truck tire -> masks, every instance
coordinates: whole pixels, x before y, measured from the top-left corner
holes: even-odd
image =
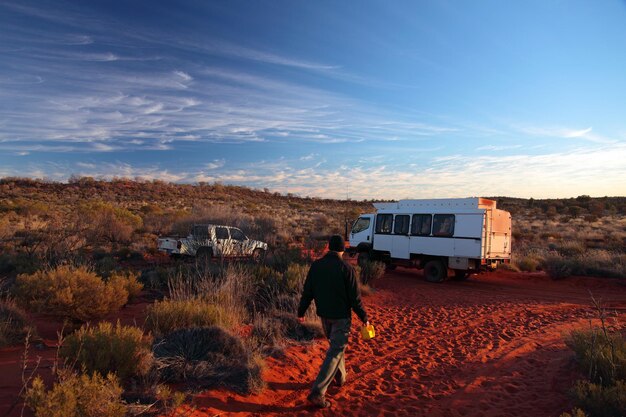
[[[212,259],[213,255],[213,253],[211,249],[207,247],[202,247],[197,250],[196,255],[196,260],[202,262],[206,262],[210,263]]]
[[[427,281],[435,283],[439,283],[444,281],[447,277],[447,268],[441,260],[432,260],[427,262],[424,268],[424,276]]]
[[[370,253],[368,252],[360,252],[357,259],[357,264],[361,267],[363,267],[366,263],[370,261]]]

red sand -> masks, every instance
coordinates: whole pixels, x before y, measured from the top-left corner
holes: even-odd
[[[626,309],[626,287],[621,281],[595,278],[571,278],[554,282],[543,274],[507,273],[487,273],[464,282],[449,281],[442,284],[425,283],[419,271],[400,268],[382,277],[375,293],[363,299],[377,332],[377,338],[367,342],[358,339],[358,324],[355,317],[353,333],[347,353],[348,383],[342,389],[331,388],[327,397],[332,403],[331,409],[316,411],[306,405],[306,396],[323,358],[328,343],[322,340],[289,347],[283,359],[268,359],[264,376],[269,387],[258,395],[244,396],[223,390],[211,390],[195,396],[192,403],[196,410],[181,409],[179,415],[208,416],[281,416],[302,415],[392,416],[399,415],[432,416],[556,416],[572,407],[566,393],[578,375],[569,350],[564,344],[563,337],[572,328],[588,326],[594,312],[590,305],[589,291],[614,313],[623,328]],[[0,417],[13,402],[20,387],[20,348],[0,349]],[[142,323],[146,300],[142,300],[123,309],[121,318],[125,324]],[[60,323],[36,316],[39,334],[51,344]],[[40,350],[32,348],[32,356],[41,355],[43,371],[47,374],[57,349],[51,348]],[[11,415],[19,415],[19,405]]]
[[[564,345],[563,335],[573,328],[587,326],[594,313],[590,305],[589,290],[615,313],[623,325],[626,306],[626,288],[620,281],[577,277],[555,282],[543,274],[489,273],[461,282],[450,281],[438,285],[425,282],[416,270],[399,269],[388,273],[380,280],[377,293],[363,299],[378,333],[377,339],[367,342],[358,339],[358,320],[353,321],[353,335],[347,353],[348,384],[341,389],[331,388],[327,396],[331,409],[315,411],[306,405],[306,395],[321,363],[327,345],[325,341],[290,347],[284,360],[269,359],[265,377],[269,387],[259,395],[241,396],[222,390],[211,390],[194,397],[195,417],[220,415],[289,416],[293,415],[398,416],[556,416],[572,407],[566,393],[577,376],[570,349]]]

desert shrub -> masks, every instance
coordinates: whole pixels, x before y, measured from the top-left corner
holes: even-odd
[[[60,379],[50,390],[46,390],[43,380],[38,376],[33,380],[32,386],[26,392],[25,401],[36,417],[122,417],[126,415],[126,407],[121,399],[122,389],[116,377],[110,373],[106,378],[97,373],[92,375],[84,374],[80,376],[72,373],[64,373]]]
[[[128,300],[133,299],[140,295],[140,294],[143,289],[143,284],[138,281],[137,273],[129,272],[124,273],[116,272],[108,279],[108,283],[117,289],[119,293],[123,288],[128,294]]]
[[[606,386],[601,384],[596,384],[589,381],[581,381],[576,383],[572,391],[575,403],[592,417],[607,417],[622,416],[626,415],[626,382],[619,380],[613,385]]]
[[[530,272],[535,272],[540,265],[541,261],[536,257],[532,255],[527,255],[515,260],[514,259],[514,263],[520,271]]]
[[[176,330],[163,338],[156,341],[154,345],[154,353],[158,363],[162,377],[166,380],[172,382],[185,382],[206,388],[220,386],[246,393],[258,391],[263,387],[263,381],[261,375],[261,363],[246,347],[241,339],[216,326]]]
[[[361,264],[360,279],[361,283],[367,285],[371,285],[380,278],[384,275],[386,267],[384,263],[376,261],[366,261]]]
[[[306,265],[294,263],[289,265],[283,275],[283,280],[286,291],[299,292],[302,290],[309,269],[309,265]]]
[[[168,299],[163,301],[158,301],[148,307],[146,323],[146,328],[158,337],[168,334],[176,330],[194,327],[199,327],[215,325],[230,327],[236,324],[228,313],[222,306],[208,302],[198,298],[193,299],[177,300]]]
[[[588,417],[588,416],[584,411],[577,407],[573,409],[572,410],[570,413],[566,412],[562,413],[559,417]]]
[[[14,290],[17,301],[28,309],[37,312],[43,312],[80,321],[87,321],[101,318],[123,306],[128,301],[128,292],[125,285],[120,285],[120,281],[112,282],[105,282],[93,272],[84,267],[60,266],[54,269],[39,271],[32,274],[23,274],[18,276]]]
[[[565,257],[572,257],[581,255],[585,253],[586,249],[585,243],[581,241],[565,241],[558,245],[557,245],[556,249],[558,253]]]
[[[84,326],[64,340],[60,352],[61,356],[70,364],[91,374],[96,373],[104,374],[115,373],[122,380],[147,374],[152,365],[151,340],[143,334],[141,329],[131,326],[123,326],[118,322],[115,326],[107,322],[101,322],[96,327]]]
[[[268,255],[266,259],[266,264],[278,271],[283,272],[292,264],[303,264],[307,262],[307,259],[303,256],[302,249],[298,247],[279,247],[272,250]]]
[[[542,263],[542,267],[553,279],[564,278],[572,275],[593,276],[616,278],[622,278],[626,277],[626,255],[613,253],[603,250],[588,250],[583,255],[572,257],[567,257],[557,254],[553,254],[546,256]]]
[[[147,270],[143,270],[139,278],[140,282],[144,285],[145,288],[162,290],[167,288],[169,274],[168,270],[162,267],[156,267],[158,268]]]
[[[618,332],[611,332],[598,328],[586,330],[581,330],[573,331],[566,343],[576,354],[576,358],[581,368],[592,382],[607,385],[613,384],[616,380],[626,380],[626,341]]]
[[[19,344],[23,343],[25,338],[28,333],[32,333],[33,330],[29,323],[27,316],[12,300],[0,300],[0,348],[11,345]]]
[[[39,258],[23,253],[10,254],[6,253],[2,253],[0,256],[0,274],[25,274],[33,273],[41,268],[42,262]]]

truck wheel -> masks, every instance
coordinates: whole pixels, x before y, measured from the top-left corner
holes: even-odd
[[[255,263],[259,263],[262,262],[265,257],[265,251],[262,249],[258,248],[254,250],[252,254],[252,259]]]
[[[447,276],[447,269],[441,260],[433,260],[425,264],[424,270],[424,275],[427,281],[437,283],[443,282]]]
[[[370,261],[370,256],[369,252],[360,252],[357,259],[357,264],[361,267],[363,267],[366,263]]]
[[[455,270],[454,273],[455,271],[454,279],[458,281],[463,281],[468,279],[470,275],[470,272],[463,270]]]
[[[204,262],[211,262],[213,255],[212,250],[209,248],[203,247],[198,249],[196,253],[196,257],[197,261]]]

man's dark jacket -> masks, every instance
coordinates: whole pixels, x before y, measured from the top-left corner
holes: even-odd
[[[303,317],[312,300],[315,300],[317,315],[324,318],[335,319],[350,318],[352,308],[362,322],[368,321],[367,315],[362,305],[360,291],[356,280],[354,268],[345,262],[338,253],[330,251],[322,258],[312,264],[306,279],[298,310],[298,317]]]

